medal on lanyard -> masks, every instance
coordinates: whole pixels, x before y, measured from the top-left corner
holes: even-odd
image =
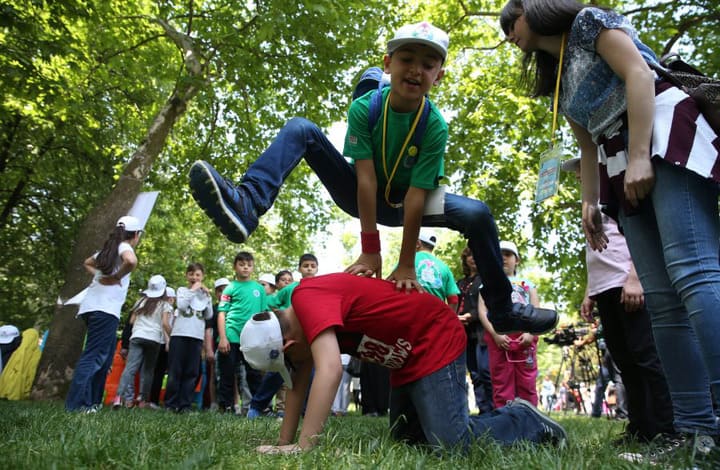
[[[388,173],[386,149],[387,131],[388,125],[387,121],[388,117],[391,89],[385,102],[384,110],[382,134],[382,160],[384,173],[386,180],[386,184],[384,194],[386,203],[393,208],[399,208],[403,206],[402,202],[398,203],[394,203],[390,201],[391,182],[395,175],[400,162],[403,158],[406,149],[413,165],[417,158],[418,149],[415,145],[411,145],[408,149],[408,145],[416,129],[424,108],[426,99],[423,95],[420,106],[402,146],[399,152],[391,173]]]
[[[565,45],[566,34],[564,32],[561,41],[561,46],[555,91],[553,102],[553,113],[551,143],[551,147],[540,156],[540,166],[538,174],[538,180],[536,189],[535,202],[541,202],[557,194],[559,183],[559,177],[561,161],[563,156],[561,142],[556,143],[556,135],[560,82],[561,78]]]

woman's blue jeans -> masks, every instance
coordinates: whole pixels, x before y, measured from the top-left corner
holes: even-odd
[[[80,315],[87,323],[86,341],[85,348],[76,364],[72,380],[65,403],[66,409],[70,411],[85,409],[101,404],[107,375],[112,363],[117,341],[116,336],[119,322],[119,318],[111,314],[100,311],[93,311]]]
[[[718,185],[690,171],[656,159],[653,164],[656,182],[639,215],[627,216],[619,214],[632,257],[644,290],[647,308],[650,313],[657,351],[667,378],[673,404],[674,422],[677,431],[718,434],[718,426],[713,410],[710,392],[711,387],[716,400],[720,400],[720,266],[719,257],[720,223],[718,213]]]
[[[522,406],[508,406],[479,415],[469,415],[467,397],[466,368],[466,359],[464,351],[458,358],[439,370],[414,382],[391,389],[390,404],[390,412],[391,434],[395,439],[413,444],[429,444],[434,447],[466,449],[475,440],[482,437],[488,437],[503,445],[511,445],[520,441],[540,443],[544,435],[544,429],[541,422],[533,413]]]
[[[293,118],[282,128],[274,141],[248,169],[240,184],[250,192],[259,214],[266,212],[273,204],[285,179],[303,158],[314,171],[337,205],[345,212],[354,217],[358,217],[357,196],[357,182],[355,168],[343,157],[315,124],[303,118]],[[503,271],[496,224],[487,205],[480,201],[452,194],[446,194],[444,209],[444,214],[437,216],[425,216],[422,221],[423,226],[446,227],[461,233],[467,239],[483,282],[482,296],[490,311],[501,312],[509,311],[511,307],[510,297],[511,287]],[[377,196],[377,222],[387,226],[401,226],[403,222],[403,209],[387,205],[382,192],[385,188],[380,188],[381,193]],[[402,200],[402,191],[391,194],[391,200]]]

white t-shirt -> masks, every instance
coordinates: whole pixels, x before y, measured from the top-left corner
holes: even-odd
[[[97,271],[88,289],[86,296],[82,301],[78,311],[78,315],[94,311],[101,311],[115,316],[119,318],[122,306],[126,298],[130,280],[130,275],[129,273],[122,277],[119,284],[107,285],[103,285],[98,280],[103,274]],[[127,251],[134,252],[132,246],[126,242],[122,242],[118,247],[118,255],[120,256]],[[111,274],[116,273],[122,264],[120,260]],[[98,257],[96,253],[93,257]]]
[[[159,343],[164,345],[164,338],[162,324],[163,315],[166,313],[172,313],[172,308],[170,304],[164,300],[158,302],[154,311],[147,315],[137,314],[134,322],[131,339],[140,338],[145,339]],[[138,308],[142,306],[148,300],[145,298],[138,303]]]
[[[194,291],[185,287],[181,287],[177,289],[177,307],[171,333],[171,337],[180,336],[189,337],[204,340],[205,326],[205,320],[212,318],[213,314],[212,305],[212,300],[210,295],[199,289]]]

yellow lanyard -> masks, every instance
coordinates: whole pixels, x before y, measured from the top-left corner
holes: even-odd
[[[425,105],[425,96],[423,96],[419,109],[408,133],[402,146],[390,175],[388,177],[386,151],[387,129],[387,123],[391,90],[386,100],[384,108],[382,135],[382,159],[384,174],[387,181],[384,193],[387,204],[394,208],[398,208],[402,207],[402,203],[391,203],[389,199],[391,186],[391,182],[395,175],[400,162],[407,146],[415,131]],[[413,152],[417,154],[417,149],[412,146],[409,152],[411,157],[414,157]]]
[[[556,84],[554,97],[553,104],[553,114],[552,129],[551,142],[554,146],[557,126],[558,107],[559,101],[559,94],[563,64],[564,51],[565,49],[566,33],[563,33],[561,41],[561,45],[558,68]]]

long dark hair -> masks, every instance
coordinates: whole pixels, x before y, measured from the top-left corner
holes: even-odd
[[[544,36],[553,36],[562,34],[569,31],[578,13],[583,9],[590,6],[573,0],[509,0],[501,12],[500,17],[500,25],[507,36],[517,19],[524,13],[528,25],[534,33]],[[532,97],[545,96],[553,95],[555,85],[558,59],[544,51],[536,50],[525,53],[522,63],[523,68],[520,80],[522,86],[531,91]],[[591,5],[606,10],[606,7]]]
[[[165,301],[165,296],[163,296],[152,298],[145,296],[138,305],[134,311],[135,315],[143,315],[145,316],[150,315],[156,310],[157,306],[160,302]]]
[[[136,236],[137,232],[135,231],[126,231],[123,225],[119,225],[114,228],[105,242],[103,247],[96,257],[96,266],[103,275],[111,275],[114,270],[117,266],[119,257],[118,250],[119,245],[124,241],[131,240]]]
[[[465,278],[469,278],[474,274],[472,269],[467,262],[468,258],[473,256],[472,252],[469,247],[466,246],[461,253],[461,260],[462,270]]]

